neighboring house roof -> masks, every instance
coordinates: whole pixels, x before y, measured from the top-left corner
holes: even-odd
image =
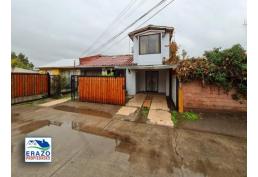
[[[113,66],[126,66],[133,65],[133,60],[132,55],[119,55],[113,56],[97,55],[93,55],[95,56],[91,56],[80,58],[80,67],[96,67]]]
[[[37,71],[20,68],[16,67],[14,68],[12,68],[11,72],[14,73],[39,73]]]
[[[40,66],[38,67],[39,69],[56,68],[74,68],[74,66],[78,66],[79,64],[79,59],[62,59],[60,60],[59,60],[49,63],[45,65]]]
[[[173,27],[163,26],[149,25],[147,26],[133,31],[128,34],[131,39],[133,39],[133,36],[139,33],[149,30],[165,30],[165,32],[173,33],[174,29]]]

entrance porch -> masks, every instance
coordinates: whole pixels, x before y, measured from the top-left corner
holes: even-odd
[[[169,98],[174,106],[177,107],[177,82],[175,73],[173,72],[174,66],[170,65],[145,65],[137,66],[131,66],[126,68],[126,87],[127,95],[134,95],[138,93],[145,93],[143,92],[152,93],[157,93],[162,94]]]
[[[169,70],[167,69],[165,70],[136,70],[136,93],[143,92],[151,92],[165,94],[163,95],[169,96]]]

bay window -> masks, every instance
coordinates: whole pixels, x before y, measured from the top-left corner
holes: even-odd
[[[161,39],[160,34],[152,34],[148,35],[143,35],[139,37],[139,53],[140,55],[149,54],[156,54],[161,53]]]

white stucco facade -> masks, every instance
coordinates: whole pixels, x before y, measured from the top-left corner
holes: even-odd
[[[136,93],[136,74],[135,70],[126,69],[126,90],[128,95],[135,95]]]
[[[164,32],[165,31],[157,30],[151,30],[153,31],[148,31],[138,34],[133,37],[133,55],[134,63],[137,63],[137,65],[159,65],[163,63],[163,59],[164,60],[169,58],[169,46],[168,48],[169,42],[169,34]],[[147,35],[150,34],[159,34],[161,37],[161,53],[157,54],[148,54],[140,55],[139,52],[139,36],[143,35]]]

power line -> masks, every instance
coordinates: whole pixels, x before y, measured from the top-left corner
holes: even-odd
[[[137,2],[139,3],[135,5],[137,5],[139,6],[137,6],[130,12],[131,13],[124,17],[127,18],[129,17],[136,12],[139,8],[140,6],[141,8],[142,4],[143,4],[148,0],[141,0]],[[140,5],[138,5],[138,4],[139,4]]]
[[[171,1],[159,10],[155,13],[149,18],[141,24],[140,25],[136,27],[136,29],[142,26],[143,25],[155,16],[159,13],[165,8],[173,2],[176,0],[171,0]]]
[[[161,5],[168,0],[162,0],[153,7],[146,12],[133,22],[125,28],[122,30],[117,34],[111,38],[101,45],[95,50],[94,49],[93,53],[104,47],[106,45],[118,37],[122,34],[129,28],[131,27],[147,15]]]
[[[121,15],[125,18],[124,19],[125,19],[129,17],[131,17],[131,15],[135,13],[139,8],[140,7],[145,3],[148,1],[146,0],[139,0],[137,4],[134,4],[139,6],[136,6],[136,8],[128,10],[128,11]],[[123,18],[121,18],[115,22],[117,22],[117,23],[123,19]],[[111,26],[114,27],[114,24]],[[126,16],[123,16],[124,15]]]
[[[110,30],[110,26],[114,27],[114,23],[118,21],[119,19],[120,18],[130,9],[137,0],[131,0],[125,7],[112,21],[106,28],[104,31],[104,32],[101,33],[90,46],[91,47],[89,47],[80,54],[83,55],[86,51],[90,51],[94,46],[94,44],[97,44],[100,39]]]
[[[149,18],[138,26],[137,25],[136,29],[140,27],[146,23],[147,22],[154,17],[164,9],[173,2],[176,0],[171,0],[169,3],[164,6],[159,10],[155,13]],[[127,37],[127,35],[125,36],[116,42],[114,43],[106,49],[103,51],[105,51],[109,49],[116,44],[120,43],[121,41]]]

